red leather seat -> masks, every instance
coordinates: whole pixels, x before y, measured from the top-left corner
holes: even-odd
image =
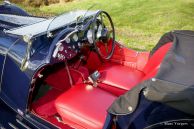
[[[106,111],[115,99],[116,97],[113,95],[97,87],[94,87],[90,85],[83,84],[79,84],[77,85],[76,85],[68,91],[63,94],[59,97],[57,99],[55,102],[55,105],[58,112],[62,118],[64,122],[70,125],[75,128],[82,129],[82,128],[95,129],[100,129],[103,127],[107,113]]]
[[[134,86],[140,82],[141,80],[145,75],[143,72],[129,67],[114,63],[109,63],[105,65],[98,71],[101,73],[101,76],[99,80],[100,81],[99,86],[100,87],[118,96],[129,90]]]
[[[146,65],[143,69],[142,71],[126,66],[119,64],[113,63],[109,63],[104,65],[100,68],[99,69],[100,74],[101,72],[101,76],[99,86],[100,87],[118,96],[123,94],[127,91],[129,90],[142,81],[150,78],[155,76],[157,73],[161,63],[166,54],[170,47],[171,47],[172,43],[167,43],[161,47],[151,56]]]

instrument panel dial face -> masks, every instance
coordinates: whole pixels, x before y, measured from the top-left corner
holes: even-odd
[[[73,35],[73,39],[76,43],[78,40],[79,39],[77,34],[75,34]]]
[[[89,43],[92,44],[93,44],[93,32],[90,28],[87,33],[87,38]]]
[[[71,41],[69,37],[68,38],[67,37],[65,41],[67,42],[65,43],[70,43]]]

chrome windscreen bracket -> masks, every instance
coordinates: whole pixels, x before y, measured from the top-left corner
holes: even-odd
[[[28,61],[30,56],[30,52],[32,43],[32,36],[30,35],[25,35],[24,37],[23,35],[23,39],[28,45],[26,50],[26,54],[23,60],[22,61],[20,69],[23,71],[25,71],[27,68],[29,64]]]

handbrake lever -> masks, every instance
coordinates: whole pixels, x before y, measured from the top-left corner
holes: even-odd
[[[88,82],[93,83],[91,84],[95,87],[97,87],[98,83],[98,79],[99,79],[101,75],[100,75],[99,71],[96,70],[95,72],[91,74],[88,78]]]

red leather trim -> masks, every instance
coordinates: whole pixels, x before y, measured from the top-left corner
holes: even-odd
[[[63,121],[67,122],[73,126],[74,127],[79,128],[86,127],[84,128],[95,129],[101,129],[103,126],[107,113],[106,111],[115,99],[116,97],[107,92],[104,91],[99,88],[94,87],[89,85],[81,84],[73,86],[68,92],[67,92],[58,97],[55,103],[58,112],[61,116],[63,120]]]

